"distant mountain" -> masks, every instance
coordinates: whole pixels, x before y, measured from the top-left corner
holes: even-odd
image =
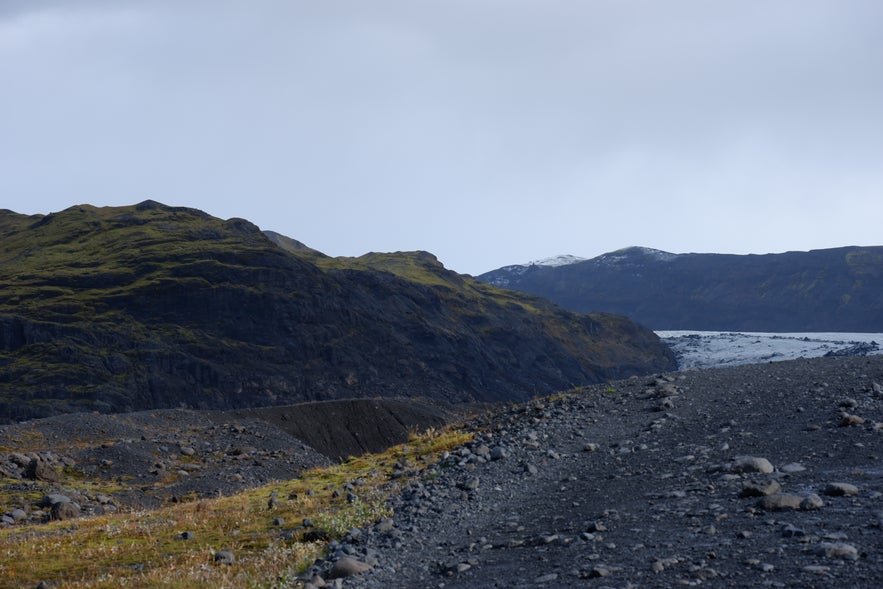
[[[483,274],[477,278],[486,283],[544,297],[574,311],[619,313],[656,330],[671,329],[796,332],[814,331],[883,332],[883,247],[851,247],[762,255],[676,254],[648,248],[632,247],[602,255],[592,259],[562,266],[527,265],[509,266]]]
[[[451,401],[517,400],[577,385],[673,367],[673,355],[652,332],[618,315],[571,313],[539,298],[499,289],[447,270],[429,253],[370,254],[359,258],[331,258],[283,235],[262,232],[246,219],[220,220],[200,211],[147,201],[135,206],[98,208],[83,204],[54,214],[28,216],[0,210],[0,421],[87,410],[114,411],[179,406],[226,409],[365,396],[422,396]]]

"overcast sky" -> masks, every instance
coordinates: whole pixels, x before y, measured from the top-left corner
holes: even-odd
[[[476,274],[509,264],[565,253],[588,257],[635,244],[680,252],[761,253],[883,243],[883,3],[877,0],[373,0],[0,0],[0,207],[24,213],[51,213],[76,204],[121,205],[148,200],[198,208],[221,218],[243,217],[332,255],[358,255],[370,251],[429,250],[454,271]]]

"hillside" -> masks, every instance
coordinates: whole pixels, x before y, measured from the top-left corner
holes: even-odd
[[[15,420],[74,411],[114,412],[169,407],[228,409],[365,396],[421,396],[448,401],[518,400],[567,387],[672,367],[672,353],[651,332],[617,315],[575,315],[538,298],[501,290],[448,271],[429,253],[373,254],[354,259],[329,258],[287,237],[265,234],[243,219],[220,220],[200,211],[147,201],[135,206],[98,208],[82,205],[54,214],[28,216],[0,210],[0,420]]]
[[[545,297],[571,310],[582,312],[602,311],[622,314],[653,329],[719,330],[785,332],[833,331],[846,332],[883,332],[883,247],[844,247],[831,249],[761,255],[675,254],[644,248],[627,248],[588,260],[560,266],[538,265],[510,266],[480,275],[478,279],[487,283]]]

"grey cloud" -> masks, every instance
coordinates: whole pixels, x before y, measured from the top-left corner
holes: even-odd
[[[883,43],[876,26],[883,21],[883,4],[857,1],[714,2],[469,0],[188,2],[87,0],[78,2],[3,2],[0,9],[0,78],[11,91],[0,94],[0,133],[15,140],[0,145],[0,207],[43,213],[79,202],[119,204],[148,197],[201,208],[220,216],[243,216],[333,254],[356,255],[369,250],[430,249],[455,270],[473,272],[562,252],[588,256],[635,243],[677,251],[775,251],[875,241],[877,232],[867,220],[880,213],[883,141]]]

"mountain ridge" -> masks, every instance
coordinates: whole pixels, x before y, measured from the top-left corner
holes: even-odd
[[[669,368],[675,360],[653,333],[619,316],[573,314],[542,299],[498,289],[445,269],[431,253],[368,254],[353,259],[331,258],[283,235],[269,236],[244,218],[221,220],[199,210],[147,201],[128,207],[75,206],[49,215],[0,214],[0,418],[14,420],[74,411],[112,412],[168,407],[228,409],[369,396],[424,396],[446,401],[486,401],[517,400],[594,381]]]
[[[544,297],[574,311],[589,312],[594,309],[623,314],[656,330],[685,330],[777,331],[782,332],[825,331],[883,332],[883,246],[846,246],[839,248],[771,254],[674,254],[650,248],[632,247],[610,252],[585,261],[558,267],[530,266],[506,267],[477,276],[481,281]]]

